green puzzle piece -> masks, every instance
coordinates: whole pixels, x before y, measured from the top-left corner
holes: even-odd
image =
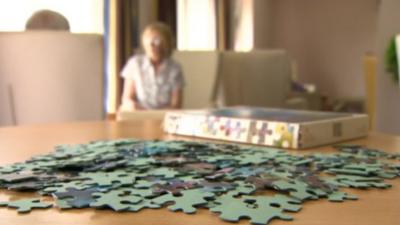
[[[302,208],[300,204],[302,203],[300,200],[286,196],[286,195],[277,194],[272,197],[266,196],[245,196],[246,201],[248,200],[252,200],[256,202],[257,204],[275,207],[283,209],[284,211],[297,212]]]
[[[255,186],[251,184],[243,182],[244,181],[237,181],[234,183],[238,185],[235,188],[235,190],[230,191],[227,193],[233,196],[246,195],[248,195],[254,193],[256,190]]]
[[[105,193],[93,193],[92,196],[97,197],[95,201],[90,204],[91,207],[101,208],[102,207],[108,207],[114,210],[115,211],[120,211],[128,209],[130,205],[135,204],[141,201],[142,199],[141,197],[129,195],[126,195],[124,191],[116,191],[115,190]]]
[[[139,196],[143,198],[148,198],[156,196],[156,194],[154,194],[151,188],[140,189],[138,188],[131,188],[127,187],[125,188],[121,188],[115,189],[119,191],[124,191],[125,193],[129,193],[131,195]]]
[[[181,191],[182,196],[175,196],[171,194],[166,194],[152,199],[152,202],[161,205],[170,202],[174,202],[174,204],[168,207],[170,210],[175,211],[181,210],[185,213],[189,214],[194,213],[196,212],[196,208],[193,206],[197,206],[202,205],[208,203],[206,202],[208,201],[204,199],[209,199],[214,197],[213,193],[204,192],[200,189],[189,189],[191,190],[187,190]]]
[[[155,180],[140,180],[136,181],[136,183],[134,185],[135,188],[142,189],[150,188],[155,184],[164,184],[168,182],[164,180],[153,179]]]
[[[114,182],[114,184],[117,183],[123,185],[128,185],[133,184],[136,179],[136,174],[132,172],[127,173],[127,172],[120,170],[121,171],[116,170],[118,171],[109,172],[105,172],[85,173],[81,173],[80,175],[82,178],[89,179],[83,183],[88,184],[95,184],[101,186],[111,186]]]
[[[350,169],[334,168],[332,168],[328,170],[329,172],[337,174],[357,175],[362,176],[368,176],[373,175],[371,171],[366,170]]]
[[[357,200],[358,198],[357,196],[348,194],[349,193],[341,192],[335,192],[328,195],[328,200],[332,202],[343,202],[345,200]]]
[[[288,181],[284,180],[278,180],[280,181],[275,181],[274,180],[273,185],[277,190],[281,191],[285,191],[289,192],[290,196],[291,196],[300,200],[314,199],[318,199],[320,197],[326,196],[325,192],[319,189],[311,188],[305,183],[301,181],[295,180]]]
[[[40,199],[36,198],[32,198],[34,199],[25,199],[8,202],[0,202],[0,206],[7,206],[10,208],[16,208],[19,214],[20,213],[25,213],[29,212],[33,209],[40,208],[44,209],[45,208],[49,208],[53,206],[51,205],[53,204],[40,202]]]
[[[155,162],[156,161],[152,158],[137,158],[133,160],[127,163],[129,164],[126,165],[133,166],[138,166],[136,167],[143,166],[148,166],[150,164]]]
[[[175,151],[179,150],[180,151],[185,150],[186,146],[185,148],[185,142],[171,141],[172,142],[167,142],[167,145],[166,145],[169,149],[173,149]]]
[[[148,175],[153,176],[160,176],[168,179],[169,178],[173,178],[179,175],[181,173],[173,169],[169,168],[161,167],[163,168],[158,168],[154,170],[151,170],[148,174]]]
[[[199,156],[197,157],[203,161],[210,163],[216,163],[220,161],[233,160],[234,160],[234,157],[232,155],[220,154],[218,155],[211,155],[203,156]]]
[[[259,164],[267,162],[273,159],[274,158],[264,153],[255,153],[253,154],[244,154],[234,157],[234,159],[238,161],[240,166],[241,165],[254,164]]]
[[[360,188],[369,188],[373,187],[380,188],[388,188],[392,186],[390,185],[382,182],[382,178],[373,176],[371,177],[367,177],[351,175],[339,175],[334,178],[338,183],[340,183],[346,185],[347,187]]]
[[[220,204],[210,209],[213,213],[214,212],[220,213],[220,218],[227,221],[234,222],[238,222],[240,219],[245,218],[250,219],[251,224],[260,225],[264,225],[269,223],[272,219],[276,218],[284,220],[291,220],[294,219],[290,216],[282,213],[285,209],[284,207],[277,204],[271,205],[273,201],[280,202],[285,202],[285,200],[274,200],[274,198],[268,197],[255,197],[247,198],[248,196],[241,198],[236,198],[231,195],[224,195],[216,199],[217,204]],[[301,208],[297,208],[296,209],[294,205],[289,207],[285,210],[298,210]],[[289,204],[285,206],[291,205],[291,203],[285,203]]]
[[[142,199],[142,201],[138,203],[134,204],[130,206],[125,210],[135,212],[140,211],[140,210],[145,208],[149,208],[153,209],[160,208],[161,206],[152,202],[150,201],[152,200]]]
[[[67,198],[63,199],[57,198],[55,200],[56,206],[60,209],[64,210],[66,209],[70,209],[75,208],[69,204],[68,201],[70,201],[74,199],[72,198]]]
[[[59,183],[54,184],[50,187],[48,187],[43,190],[43,193],[63,192],[67,192],[68,191],[67,188],[74,188],[78,190],[82,190],[87,188],[91,185],[83,184],[82,181],[71,181],[73,182]]]

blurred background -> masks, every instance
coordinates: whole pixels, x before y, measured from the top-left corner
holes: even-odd
[[[378,131],[400,134],[400,123],[396,120],[400,112],[400,99],[398,74],[392,75],[386,69],[387,65],[385,60],[390,42],[400,31],[400,13],[400,1],[394,0],[187,0],[0,0],[0,126],[59,121],[105,119],[116,114],[120,99],[122,84],[120,72],[127,59],[140,49],[140,33],[147,24],[156,21],[161,21],[170,25],[175,35],[177,56],[185,65],[188,52],[218,52],[216,75],[225,74],[223,66],[235,68],[225,53],[233,52],[250,54],[259,51],[282,50],[287,58],[290,80],[290,92],[285,94],[285,105],[270,105],[274,107],[283,107],[299,104],[301,109],[346,112],[369,113],[372,126]],[[48,39],[36,35],[34,31],[26,31],[26,23],[34,12],[44,9],[58,12],[69,21],[69,29],[65,37],[59,32]],[[83,112],[71,112],[63,118],[58,115],[69,111],[55,105],[43,106],[52,101],[49,96],[55,97],[54,104],[67,103],[67,108],[81,108]],[[60,66],[47,60],[62,54],[68,54],[59,62]],[[190,82],[191,69],[197,67],[191,62],[184,68]],[[38,68],[41,62],[36,60],[46,54],[45,69]],[[65,95],[75,96],[80,102],[65,100]],[[83,90],[91,93],[84,96],[76,95]],[[264,83],[275,82],[274,79],[263,79]],[[60,89],[66,89],[60,96],[55,95]],[[48,46],[52,45],[50,53],[45,53]],[[29,37],[22,37],[22,33],[31,33]],[[81,78],[89,74],[94,74],[92,78]],[[260,105],[249,100],[249,105]],[[32,86],[30,93],[22,94]],[[233,105],[247,103],[236,101]],[[45,82],[39,82],[41,74]],[[214,87],[211,96],[216,96]],[[19,72],[19,68],[24,68],[24,72]],[[44,77],[45,72],[52,74]],[[64,70],[58,73],[61,66]],[[266,103],[259,106],[270,106]],[[281,76],[276,72],[273,76]],[[77,82],[70,81],[65,76]],[[28,117],[29,113],[36,114]],[[47,93],[47,86],[51,86]],[[69,62],[72,57],[75,61]]]

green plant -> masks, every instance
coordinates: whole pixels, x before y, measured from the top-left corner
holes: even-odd
[[[385,57],[385,61],[386,71],[390,73],[391,74],[394,81],[398,82],[399,80],[398,62],[396,50],[396,44],[395,37],[393,37],[390,41],[389,45],[386,51]]]

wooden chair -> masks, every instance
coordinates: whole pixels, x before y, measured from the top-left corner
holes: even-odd
[[[183,109],[191,109],[208,108],[214,106],[214,93],[218,70],[220,53],[216,51],[176,51],[173,55],[174,59],[181,64],[185,78],[185,83],[183,105]]]
[[[0,125],[18,125],[38,123],[60,122],[82,120],[98,120],[104,118],[103,89],[103,39],[101,35],[95,34],[74,34],[62,31],[27,31],[25,32],[5,32],[0,34],[0,108],[6,113],[0,112]]]
[[[218,85],[218,89],[221,93],[218,97],[222,105],[229,106],[236,106],[240,105],[249,106],[267,107],[288,108],[298,108],[297,105],[302,106],[306,104],[303,98],[290,99],[291,83],[291,68],[290,59],[285,51],[281,50],[257,50],[249,52],[237,52],[229,51],[221,53]]]

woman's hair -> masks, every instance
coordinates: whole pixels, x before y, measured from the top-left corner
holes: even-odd
[[[142,43],[147,32],[151,31],[155,31],[159,33],[165,44],[165,48],[166,54],[167,57],[171,56],[174,46],[174,38],[171,30],[169,26],[161,22],[156,22],[146,26],[142,34]]]

